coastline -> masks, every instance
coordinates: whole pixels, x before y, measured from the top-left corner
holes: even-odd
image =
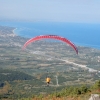
[[[100,46],[97,45],[87,44],[82,43],[74,42],[76,46],[82,47],[86,47],[94,49],[100,50]],[[12,31],[15,36],[19,36],[24,38],[30,38],[26,36],[22,36],[24,35],[21,36],[19,32],[19,35],[18,32],[15,31],[19,29],[17,28],[14,29]],[[31,37],[31,36],[30,35],[30,37]]]
[[[18,36],[15,31],[17,28],[16,28],[12,30],[13,34],[16,36]]]
[[[46,31],[48,35],[49,31],[51,33],[56,34],[61,36],[61,32],[62,32],[62,36],[67,38],[68,36],[68,39],[72,41],[75,45],[82,47],[87,47],[100,50],[100,41],[98,41],[99,39],[99,32],[100,28],[99,30],[97,26],[97,29],[94,25],[94,28],[93,27],[93,26],[90,27],[93,28],[93,30],[92,30],[89,28],[88,30],[87,28],[85,33],[89,32],[88,34],[90,35],[85,34],[87,35],[85,37],[83,34],[85,27],[84,28],[81,24],[81,29],[78,29],[79,24],[78,26],[77,24],[76,27],[76,28],[71,27],[76,25],[74,25],[72,24],[73,25],[69,26],[68,25],[70,24],[66,24],[63,26],[67,25],[69,27],[67,28],[69,29],[66,29],[62,27],[59,26],[61,25],[57,26],[56,25],[55,23],[53,26],[54,27],[48,26],[53,24],[43,24],[43,27],[42,29],[39,24],[40,23],[36,24],[38,26],[36,27],[34,23],[30,24],[30,23],[25,24],[21,23],[21,25],[15,23],[13,26],[12,25],[6,26],[8,27],[13,27],[16,29],[13,29],[13,32],[14,36],[19,36],[25,38],[31,38],[40,34],[44,34]],[[46,25],[47,25],[47,29],[44,28],[45,26]],[[50,31],[54,28],[52,27],[56,28],[52,31]],[[92,34],[93,35],[92,37],[90,36]],[[97,31],[95,31],[96,28]],[[95,32],[96,34],[93,33]],[[3,26],[5,26],[4,24]],[[27,28],[26,26],[27,24]],[[95,40],[94,38],[95,36]],[[74,31],[71,31],[72,30]],[[80,33],[81,32],[83,33]],[[91,31],[91,34],[90,33]]]
[[[64,59],[60,59],[58,58],[58,60],[61,60],[69,64],[75,65],[76,66],[84,69],[88,69],[90,72],[97,72],[98,71],[92,68],[87,67],[87,65],[84,64],[84,65],[83,64],[78,64],[78,63],[70,61]],[[7,36],[12,36],[12,37],[18,36],[18,35],[17,36],[15,31],[17,28],[10,28],[9,34],[7,34]],[[91,52],[94,52],[94,48],[91,49]],[[80,47],[83,47],[84,48],[84,46],[80,46]],[[20,35],[18,38],[21,37]],[[17,46],[20,46],[17,44]],[[47,56],[47,55],[44,55],[44,56]],[[99,58],[97,58],[99,60]],[[89,48],[88,51],[89,51]],[[99,71],[100,74],[100,71]],[[11,31],[13,31],[11,32]],[[85,52],[83,54],[84,54]],[[6,35],[6,34],[5,34]],[[24,37],[23,37],[24,38]],[[15,43],[16,44],[16,43]],[[79,47],[79,46],[78,46]],[[96,49],[95,50],[96,50]],[[99,53],[100,54],[100,53]],[[40,54],[39,54],[40,55]],[[98,56],[97,56],[98,57]],[[55,58],[56,59],[56,58]]]
[[[13,35],[16,36],[17,36],[27,39],[29,37],[25,37],[20,35],[15,31],[19,28],[14,28],[12,31]]]

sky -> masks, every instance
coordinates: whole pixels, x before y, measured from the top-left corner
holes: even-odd
[[[39,21],[62,22],[73,22],[90,23],[100,23],[100,0],[0,0],[0,20],[12,20],[29,21]]]

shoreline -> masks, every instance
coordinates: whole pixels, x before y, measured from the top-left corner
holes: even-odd
[[[84,65],[73,62],[66,60],[57,58],[59,59],[57,60],[61,60],[69,64],[71,64],[81,68],[87,69],[91,72],[97,72],[97,70],[96,70],[92,68],[87,67],[87,65]],[[14,36],[12,37],[17,36],[19,36],[15,34],[17,33],[14,31],[18,28],[13,28],[9,31],[11,32],[12,29],[12,31],[11,35],[8,36]],[[92,48],[93,50],[95,49],[93,48]],[[55,56],[54,59],[56,59]],[[100,73],[100,71],[98,71],[99,73]],[[79,46],[82,47],[84,46]],[[48,55],[43,55],[46,56]],[[19,37],[21,37],[20,35]],[[95,50],[97,50],[96,48]],[[23,38],[24,38],[24,37],[23,36]],[[40,54],[39,53],[39,55],[40,55]]]
[[[17,28],[16,28],[12,30],[13,34],[16,36],[18,36],[15,31]]]
[[[94,49],[100,50],[100,46],[98,45],[94,45],[86,43],[88,44],[81,43],[75,42],[74,43],[75,45],[79,47],[86,47]],[[17,34],[19,33],[15,31],[19,29],[17,28],[13,29],[12,31],[14,35],[15,36],[19,36],[24,38],[28,38],[28,39],[30,38],[22,35],[19,34],[21,33]],[[30,37],[32,38],[31,35]],[[9,25],[8,27],[10,27]]]

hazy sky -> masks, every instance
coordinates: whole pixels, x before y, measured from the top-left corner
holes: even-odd
[[[100,23],[100,0],[0,0],[0,19],[13,20],[18,20],[35,21],[48,21],[65,22],[78,22],[95,23]]]

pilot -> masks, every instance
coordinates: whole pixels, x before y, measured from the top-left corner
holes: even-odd
[[[46,81],[47,85],[49,85],[51,79],[48,77],[47,76]]]

